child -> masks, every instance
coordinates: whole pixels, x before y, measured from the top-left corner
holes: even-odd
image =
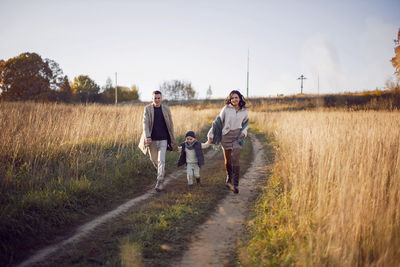
[[[189,189],[193,188],[193,178],[197,178],[196,179],[197,184],[200,184],[200,168],[204,163],[204,156],[202,150],[206,148],[211,144],[207,143],[201,143],[198,141],[196,139],[195,133],[192,131],[188,131],[185,136],[186,141],[179,146],[178,149],[181,153],[178,163],[178,167],[184,164],[188,165],[187,166],[187,177]]]

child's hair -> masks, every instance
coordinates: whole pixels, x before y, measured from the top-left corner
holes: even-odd
[[[185,137],[192,136],[190,137],[196,138],[194,131],[188,131],[185,136]]]

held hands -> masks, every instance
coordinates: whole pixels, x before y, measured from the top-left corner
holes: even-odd
[[[240,135],[240,138],[244,138],[245,136],[244,132],[243,134],[242,132]]]
[[[150,138],[146,138],[146,144],[149,145],[152,143],[152,139]]]

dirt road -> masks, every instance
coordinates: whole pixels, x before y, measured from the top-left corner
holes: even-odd
[[[230,194],[219,204],[213,216],[205,223],[199,227],[191,243],[190,248],[176,265],[183,266],[205,266],[216,265],[221,266],[225,262],[231,259],[236,247],[236,241],[242,234],[243,226],[248,210],[249,201],[254,195],[252,191],[255,187],[261,178],[265,177],[265,162],[263,158],[264,153],[262,144],[256,139],[254,135],[248,134],[252,141],[253,151],[253,161],[250,168],[240,180],[240,192],[238,195]],[[73,235],[65,238],[61,241],[40,250],[35,253],[29,258],[18,266],[35,266],[50,259],[56,255],[61,255],[62,251],[75,246],[85,238],[96,233],[96,229],[128,212],[132,209],[141,205],[156,194],[153,188],[143,194],[128,201],[111,211],[88,222],[77,229]],[[184,174],[185,170],[181,169],[167,176],[165,183],[168,184]],[[213,159],[218,151],[213,150],[208,152],[205,156],[208,160]]]
[[[252,133],[248,135],[252,140],[254,159],[250,167],[240,180],[240,193],[236,195],[232,193],[227,196],[218,206],[212,217],[201,226],[192,239],[192,242],[189,248],[184,254],[180,261],[172,266],[223,266],[228,264],[235,255],[237,240],[243,233],[243,224],[245,221],[250,201],[254,194],[254,190],[258,182],[266,177],[266,171],[263,146]]]
[[[118,217],[129,211],[129,210],[139,206],[144,202],[158,193],[152,188],[147,191],[147,192],[124,203],[115,209],[100,216],[90,221],[76,229],[75,233],[59,242],[39,250],[26,260],[19,264],[19,267],[35,265],[49,258],[53,255],[58,255],[62,250],[67,248],[70,246],[74,246],[86,237],[95,232],[96,228],[106,223],[114,220]],[[185,169],[180,169],[167,176],[164,183],[165,186],[177,179],[181,176],[185,174]],[[212,150],[205,154],[206,161],[212,159],[219,151]]]

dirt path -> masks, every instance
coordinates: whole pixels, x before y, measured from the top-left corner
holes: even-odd
[[[250,200],[253,196],[254,189],[261,178],[265,177],[266,172],[263,146],[254,135],[249,133],[252,142],[254,159],[250,167],[240,180],[240,194],[229,194],[217,207],[215,213],[211,216],[209,220],[199,227],[194,236],[188,250],[184,254],[180,261],[171,266],[223,266],[228,264],[235,255],[237,240],[243,233],[243,224],[248,213],[248,208]]]
[[[98,227],[112,220],[113,220],[127,212],[131,209],[137,207],[150,198],[157,194],[159,194],[152,188],[147,191],[147,192],[124,203],[115,209],[92,220],[77,228],[73,235],[59,242],[39,250],[26,260],[17,266],[30,266],[38,264],[40,262],[45,260],[53,255],[60,254],[61,250],[75,245],[90,234],[93,234]],[[179,177],[185,174],[186,169],[180,169],[167,176],[164,183],[165,186]],[[206,153],[205,158],[209,160],[215,156],[218,151],[212,150]]]
[[[263,146],[253,134],[249,133],[252,142],[254,159],[250,167],[240,180],[240,192],[238,195],[230,194],[218,205],[216,211],[209,220],[198,228],[190,246],[189,250],[185,252],[180,262],[172,265],[183,266],[220,266],[231,259],[235,255],[236,241],[242,234],[243,226],[248,210],[250,199],[254,196],[253,191],[260,179],[259,178],[265,177],[265,164]],[[105,224],[128,212],[132,209],[138,207],[157,194],[153,188],[151,188],[143,194],[124,203],[115,209],[92,220],[76,229],[75,233],[59,242],[39,250],[18,266],[34,266],[39,265],[55,255],[60,256],[63,250],[67,251],[68,248],[77,246],[79,242],[91,235],[96,233],[96,229]],[[180,177],[185,175],[185,169],[180,169],[168,175],[165,183],[166,185]],[[205,154],[206,159],[210,160],[214,158],[219,151],[212,150]]]

